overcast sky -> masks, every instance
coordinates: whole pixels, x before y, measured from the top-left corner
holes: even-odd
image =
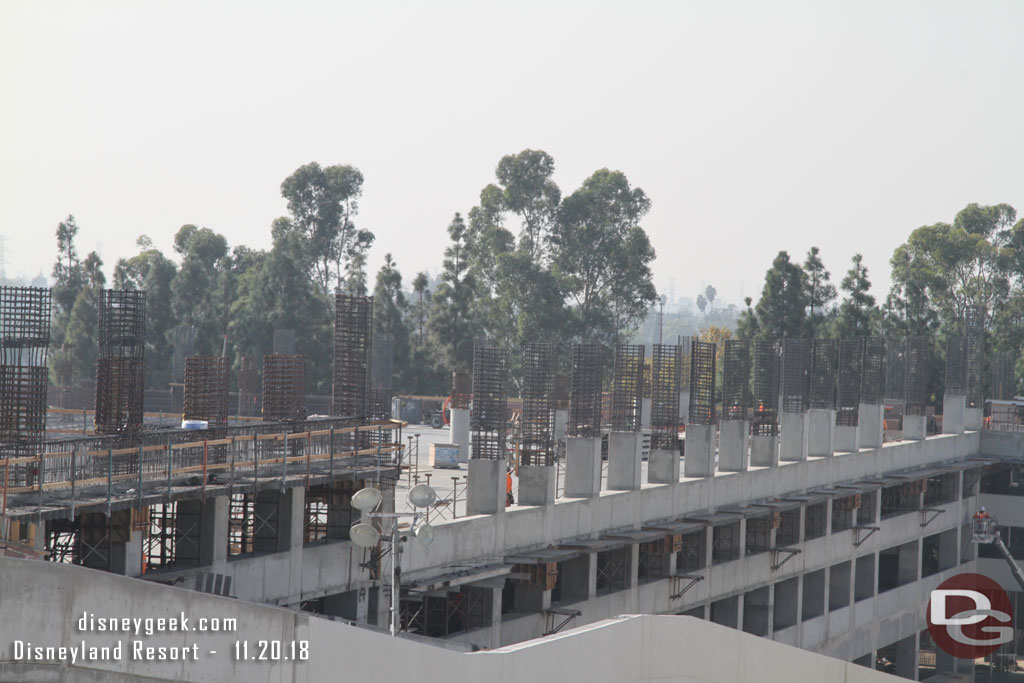
[[[0,8],[0,233],[5,237],[7,275],[49,273],[56,253],[54,230],[69,212],[79,220],[79,252],[99,251],[110,274],[117,258],[136,254],[135,239],[145,233],[170,255],[173,233],[189,222],[223,233],[231,245],[270,246],[270,222],[287,211],[279,183],[303,163],[353,164],[366,175],[358,223],[377,234],[369,262],[371,278],[389,251],[408,281],[417,270],[439,271],[450,216],[472,208],[501,156],[532,147],[552,154],[563,195],[600,167],[621,170],[653,200],[644,225],[658,254],[652,269],[660,292],[692,297],[706,284],[714,284],[725,302],[759,294],[766,268],[781,248],[802,261],[809,246],[818,245],[837,284],[855,252],[862,252],[879,300],[888,288],[890,252],[920,225],[949,220],[968,202],[1008,202],[1024,212],[1024,2],[527,2],[213,2],[2,2]]]

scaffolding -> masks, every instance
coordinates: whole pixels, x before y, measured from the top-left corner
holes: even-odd
[[[872,336],[864,339],[863,370],[860,399],[862,403],[875,405],[884,403],[884,397],[886,385],[885,361],[886,351],[886,341],[883,337]]]
[[[43,442],[46,426],[48,374],[47,363],[47,350],[49,342],[51,306],[50,291],[44,288],[0,286],[0,457],[4,462],[2,487],[30,484],[37,475],[34,467],[21,464],[11,464],[11,460],[38,454]]]
[[[813,339],[811,348],[809,408],[814,409],[834,409],[836,404],[836,370],[837,344],[835,339]]]
[[[839,357],[836,414],[836,425],[856,427],[859,423],[859,405],[861,401],[861,392],[864,375],[865,349],[865,339],[860,337],[855,339],[844,339],[839,342]]]
[[[612,395],[612,430],[618,432],[632,432],[639,431],[641,427],[641,420],[645,347],[641,345],[632,345],[618,344],[615,349],[613,390]]]
[[[281,421],[304,420],[306,416],[304,397],[306,357],[302,355],[266,355],[264,359],[262,408],[264,421]]]
[[[100,434],[131,433],[141,431],[143,419],[145,323],[145,292],[134,290],[103,290],[100,297],[99,316],[99,357],[97,361],[95,415],[95,431]]]
[[[809,376],[808,371],[810,352],[810,344],[807,339],[797,338],[786,338],[781,341],[782,357],[781,365],[782,369],[781,389],[782,395],[782,411],[788,413],[801,413],[806,411],[809,405]]]
[[[750,404],[750,342],[746,340],[726,340],[724,349],[722,394],[723,398],[723,420],[745,420]]]
[[[570,436],[579,437],[595,437],[601,434],[602,379],[604,367],[604,350],[601,344],[574,344],[572,348],[570,400],[567,431]]]
[[[781,361],[781,349],[778,341],[756,341],[754,348],[753,381],[753,416],[752,433],[756,436],[778,436],[778,414],[780,387]]]
[[[228,366],[227,359],[223,357],[201,356],[193,356],[185,359],[184,390],[184,409],[183,420],[205,420],[211,425],[227,425],[228,413]]]
[[[555,358],[554,347],[551,343],[530,342],[524,345],[522,365],[523,376],[522,393],[523,407],[521,421],[521,464],[549,466],[554,465],[554,430],[553,425],[554,401]]]
[[[369,392],[371,388],[373,345],[372,332],[373,296],[362,297],[338,293],[335,298],[333,401],[332,414],[367,419],[370,407]]]
[[[705,425],[715,424],[715,388],[716,344],[712,343],[693,341],[691,359],[689,420],[690,424]]]
[[[508,366],[509,358],[508,349],[479,346],[474,346],[471,424],[472,435],[471,444],[471,457],[475,459],[504,459],[506,455]]]
[[[682,351],[678,345],[654,344],[652,349],[651,424],[651,448],[670,450],[679,450],[679,383]]]

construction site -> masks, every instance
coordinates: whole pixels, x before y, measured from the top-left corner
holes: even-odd
[[[141,291],[105,290],[100,300],[95,388],[91,401],[49,386],[49,290],[6,287],[0,290],[0,456],[3,460],[0,549],[0,680],[323,680],[329,677],[424,675],[457,680],[500,680],[884,681],[889,674],[918,681],[1015,680],[1018,659],[1024,664],[1022,631],[985,660],[956,659],[933,644],[925,620],[930,591],[955,574],[979,571],[998,580],[1013,600],[1015,626],[1024,623],[1024,591],[1011,568],[1024,554],[1024,513],[1016,503],[1024,464],[1024,407],[1012,394],[1013,363],[986,355],[979,325],[946,340],[943,410],[930,409],[925,371],[935,360],[933,338],[796,339],[627,345],[528,343],[522,351],[520,397],[510,397],[510,351],[478,343],[470,370],[454,370],[447,429],[408,425],[391,393],[388,345],[372,338],[372,297],[335,295],[333,396],[306,397],[306,358],[293,352],[296,331],[279,331],[271,356],[241,359],[234,383],[228,358],[192,355],[188,329],[175,337],[175,380],[157,403],[143,388],[147,296]],[[116,637],[75,628],[81,614],[160,617],[178,614],[238,619],[245,633],[203,633],[199,647],[213,653],[192,661],[25,659],[10,643],[111,645]],[[987,504],[1009,549],[1005,557],[972,533],[972,517]],[[253,662],[238,643],[269,640],[285,649]],[[157,634],[147,644],[180,646],[199,637]],[[381,492],[369,508],[360,501],[366,488]]]

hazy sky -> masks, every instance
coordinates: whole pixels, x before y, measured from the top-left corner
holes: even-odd
[[[854,252],[862,251],[879,300],[888,287],[890,253],[917,226],[951,219],[967,202],[1008,202],[1024,212],[1024,13],[1022,2],[524,2],[339,2],[301,3],[4,2],[0,7],[0,233],[5,236],[7,275],[49,273],[56,253],[54,230],[69,212],[79,220],[79,251],[99,250],[110,274],[118,257],[134,255],[137,235],[147,234],[169,255],[172,236],[186,222],[224,233],[231,245],[270,246],[270,221],[287,211],[279,183],[304,162],[353,164],[366,175],[358,223],[377,234],[369,265],[371,278],[389,250],[408,281],[417,270],[439,271],[450,216],[472,208],[501,156],[527,148],[544,149],[556,159],[556,180],[567,195],[599,167],[621,170],[650,196],[654,205],[644,224],[658,255],[653,267],[659,291],[689,297],[710,282],[727,302],[759,294],[765,270],[781,248],[800,259],[816,244],[838,284]]]

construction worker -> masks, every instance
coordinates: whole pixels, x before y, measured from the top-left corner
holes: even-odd
[[[513,485],[512,480],[511,467],[508,467],[506,474],[506,508],[514,503],[514,498],[512,490]]]
[[[978,511],[975,516],[976,519],[989,519],[990,516],[983,505]]]

